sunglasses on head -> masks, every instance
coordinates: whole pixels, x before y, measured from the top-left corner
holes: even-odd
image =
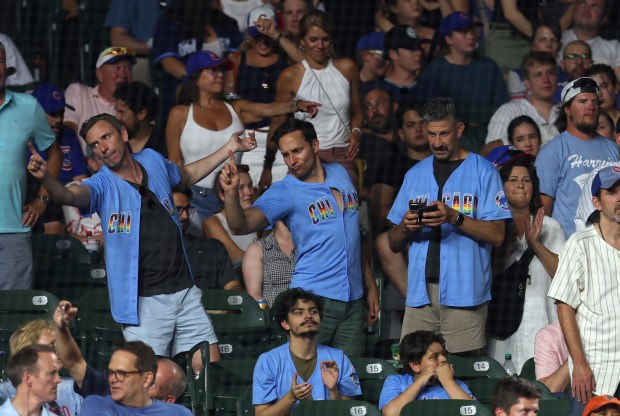
[[[106,51],[104,55],[107,56],[115,56],[128,55],[133,56],[135,55],[135,51],[131,48],[129,48],[117,46],[118,47],[113,47],[109,48]]]

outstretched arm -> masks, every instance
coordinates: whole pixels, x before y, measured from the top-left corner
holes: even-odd
[[[220,175],[219,179],[225,194],[224,205],[224,210],[229,227],[234,234],[240,234],[244,235],[262,230],[268,225],[268,221],[264,214],[259,209],[254,207],[245,210],[240,206],[238,187],[239,189],[239,176],[234,158],[232,152],[229,152],[230,163],[225,166]]]
[[[181,186],[186,187],[192,186],[215,170],[221,163],[225,161],[229,153],[232,155],[236,152],[244,152],[252,150],[256,148],[256,141],[252,132],[247,139],[241,141],[240,136],[243,132],[237,132],[232,134],[229,141],[212,154],[185,166],[180,166],[179,169],[181,176]]]
[[[77,313],[78,309],[72,306],[70,302],[64,300],[59,302],[53,316],[54,324],[55,346],[58,357],[73,379],[78,387],[82,387],[86,372],[87,364],[81,353],[80,349],[73,337],[69,328],[70,322]]]
[[[40,156],[30,141],[28,145],[32,155],[27,167],[29,172],[37,179],[38,179],[48,192],[51,198],[62,205],[69,205],[77,207],[87,207],[90,203],[90,188],[84,185],[77,185],[65,187],[56,179],[50,173],[47,162]]]

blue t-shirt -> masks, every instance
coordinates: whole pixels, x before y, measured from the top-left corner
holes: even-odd
[[[55,136],[49,125],[44,111],[35,98],[28,94],[16,93],[6,89],[4,102],[0,107],[0,228],[0,233],[10,233],[27,232],[31,229],[22,225],[22,208],[25,203],[24,199],[26,187],[27,163],[29,152],[27,144],[30,140],[40,149],[46,150],[55,140]]]
[[[345,302],[360,299],[363,294],[360,253],[359,208],[358,196],[347,172],[340,164],[324,164],[326,183],[303,182],[288,174],[282,181],[274,183],[254,204],[265,216],[273,227],[278,220],[283,220],[290,230],[297,254],[294,270],[290,287],[300,287],[321,296]],[[330,188],[338,189],[344,202],[342,213]]]
[[[81,388],[76,383],[74,386],[74,391],[83,397],[86,397],[91,395],[106,396],[110,394],[110,387],[108,378],[104,374],[87,364],[85,373]]]
[[[253,397],[252,401],[253,405],[269,404],[282,398],[290,391],[294,375],[297,371],[291,357],[290,344],[286,343],[260,355],[254,370],[253,385]],[[338,390],[341,396],[351,397],[361,395],[361,388],[355,369],[342,350],[318,344],[317,349],[317,361],[315,370],[307,381],[313,386],[312,393],[313,400],[329,400],[329,391],[324,385],[322,379],[320,365],[322,361],[335,361],[339,370]],[[298,376],[297,383],[303,383],[302,378]]]
[[[397,397],[413,384],[414,380],[412,374],[407,374],[403,375],[390,375],[385,381],[380,395],[379,404],[379,408],[380,410],[391,401]],[[420,392],[416,398],[416,400],[446,400],[451,398],[440,383],[432,386],[425,386]],[[471,392],[468,388],[466,384],[459,380],[455,379],[455,381],[461,389],[471,397],[474,398]]]
[[[116,27],[120,27],[126,29],[129,35],[139,41],[146,42],[154,36],[156,25],[161,13],[160,2],[157,0],[113,0],[110,4],[104,26],[109,28]]]
[[[470,307],[479,305],[490,300],[491,266],[491,254],[492,244],[478,241],[466,234],[455,225],[443,223],[441,229],[439,304],[454,307]],[[511,219],[511,212],[504,193],[500,176],[492,164],[477,154],[469,153],[457,169],[450,175],[443,188],[442,200],[444,204],[474,219],[488,221]],[[439,188],[434,176],[433,163],[433,155],[418,163],[408,171],[387,218],[394,224],[399,224],[409,209],[409,201],[428,203],[437,199]],[[426,288],[425,267],[419,266],[426,264],[429,243],[432,236],[432,228],[426,227],[421,230],[411,234],[409,253],[409,258],[417,261],[410,261],[408,267],[408,284],[406,302],[407,307],[419,307],[430,303]]]
[[[554,199],[551,217],[559,221],[567,237],[571,236],[575,231],[575,216],[581,190],[590,172],[596,167],[610,165],[618,160],[618,147],[615,142],[601,136],[597,136],[591,140],[580,140],[566,131],[544,145],[537,156],[535,164],[540,182],[540,192]]]
[[[111,396],[101,396],[91,395],[86,398],[83,403],[82,410],[83,414],[89,416],[160,416],[164,415],[169,416],[191,416],[191,411],[185,407],[175,404],[168,403],[157,400],[153,400],[150,406],[139,408],[125,406],[118,404],[112,400]]]

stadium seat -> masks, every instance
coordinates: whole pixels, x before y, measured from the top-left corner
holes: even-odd
[[[482,403],[489,404],[496,385],[501,378],[486,378],[481,378],[469,380],[465,382],[476,399]],[[553,395],[545,385],[539,382],[530,380],[542,391],[542,400],[554,401],[559,399],[554,395]]]
[[[210,375],[208,375],[207,387],[212,387],[213,397],[213,406],[215,414],[222,415],[241,416],[253,414],[252,397],[252,392],[253,374],[256,363],[256,359],[249,358],[247,359],[223,360],[210,364]]]
[[[526,379],[531,380],[536,380],[535,369],[535,364],[533,356],[532,358],[528,359],[523,365],[519,376]]]
[[[463,357],[455,355],[450,355],[447,360],[454,366],[454,377],[463,380],[485,377],[490,378],[502,378],[507,376],[501,364],[492,358],[487,356],[467,357]]]
[[[477,401],[461,400],[416,400],[405,405],[401,411],[400,416],[423,416],[454,415],[492,416],[491,411],[484,405]]]
[[[114,321],[111,314],[109,300],[109,296],[107,288],[101,288],[88,291],[80,298],[78,305],[78,311],[75,322],[75,330],[76,336],[80,343],[82,354],[93,367],[101,371],[106,371],[113,351],[117,345],[121,344],[124,340],[122,332],[121,325]]]
[[[381,413],[375,405],[361,400],[327,400],[313,401],[303,401],[293,408],[291,412],[291,416],[329,416],[333,415],[370,416],[381,416]]]
[[[246,354],[256,357],[266,350],[269,339],[269,331],[271,322],[268,310],[261,309],[253,298],[246,292],[242,292],[210,289],[203,292],[202,301],[213,323],[214,328],[219,340],[222,345],[240,345],[244,347]]]
[[[541,400],[539,406],[539,416],[545,416],[568,415],[569,413],[569,399],[561,399],[559,400]]]
[[[188,363],[186,359],[186,371],[188,383],[188,391],[191,398],[191,408],[193,416],[208,416],[213,408],[213,398],[211,386],[208,384],[210,380],[207,376],[210,371],[210,357],[209,344],[206,342],[201,342],[195,346],[188,352],[188,356],[193,356],[196,351],[200,349],[203,366],[197,378],[194,374],[191,364],[191,359]]]
[[[6,369],[9,353],[9,339],[13,332],[21,325],[32,320],[43,319],[52,319],[55,309],[58,304],[58,300],[56,296],[48,292],[35,290],[6,290],[0,292],[0,377],[3,381],[7,379]]]
[[[350,359],[357,373],[362,390],[362,395],[361,399],[374,404],[378,404],[379,399],[383,384],[386,378],[391,375],[398,374],[393,365],[386,361],[381,359],[371,358],[351,357]]]

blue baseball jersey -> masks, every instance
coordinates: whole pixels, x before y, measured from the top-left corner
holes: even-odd
[[[273,227],[278,220],[283,220],[289,229],[297,251],[297,255],[290,287],[298,287],[312,291],[320,296],[345,302],[359,299],[363,296],[359,220],[359,204],[358,195],[345,169],[340,164],[322,164],[326,174],[326,183],[303,182],[288,174],[282,181],[274,183],[253,205],[263,213]],[[337,189],[342,197],[343,207],[342,212],[330,188]]]
[[[439,287],[439,303],[444,306],[457,307],[470,307],[479,305],[490,300],[491,267],[491,254],[492,244],[475,240],[453,225],[445,223],[441,225],[441,243]],[[491,163],[474,153],[469,153],[458,168],[452,173],[444,185],[441,200],[448,206],[474,219],[488,221],[509,219],[512,215],[504,192],[500,176]],[[388,219],[394,224],[399,224],[408,210],[410,201],[429,203],[437,198],[439,188],[433,173],[433,155],[418,163],[407,172],[402,186],[388,215]],[[426,290],[425,267],[429,243],[431,236],[431,228],[427,227],[410,235],[409,259],[415,259],[408,264],[408,284],[406,302],[407,307],[415,307],[431,304]]]
[[[613,164],[618,161],[618,147],[615,142],[599,135],[590,140],[581,140],[565,131],[542,147],[535,163],[540,182],[540,192],[554,199],[551,217],[559,221],[567,237],[569,237],[576,231],[575,218],[581,190],[590,172],[595,168]]]
[[[138,277],[141,197],[137,189],[111,171],[106,165],[99,172],[83,182],[91,191],[90,206],[82,211],[86,214],[97,212],[102,222],[111,309],[113,318],[119,323],[139,325],[138,310]],[[180,180],[180,174],[177,166],[152,149],[146,149],[132,156],[147,170],[149,188],[174,219],[177,224],[180,233],[182,233],[171,190]]]
[[[291,357],[290,344],[286,343],[260,355],[255,366],[253,380],[253,405],[259,405],[272,403],[284,397],[291,389],[293,377],[297,371]],[[341,396],[351,397],[361,395],[361,388],[357,374],[352,364],[342,350],[318,344],[317,349],[317,360],[316,367],[308,381],[312,386],[312,400],[329,400],[329,392],[322,380],[320,365],[322,361],[335,361],[339,370],[338,390]],[[297,383],[303,383],[302,377],[297,376]]]
[[[380,395],[379,404],[379,408],[380,410],[386,405],[401,394],[414,383],[413,374],[406,374],[404,375],[390,375],[385,381]],[[415,400],[446,400],[451,398],[440,383],[432,386],[427,386],[421,390]],[[471,397],[474,397],[466,384],[459,380],[455,379],[455,381],[461,389]]]

